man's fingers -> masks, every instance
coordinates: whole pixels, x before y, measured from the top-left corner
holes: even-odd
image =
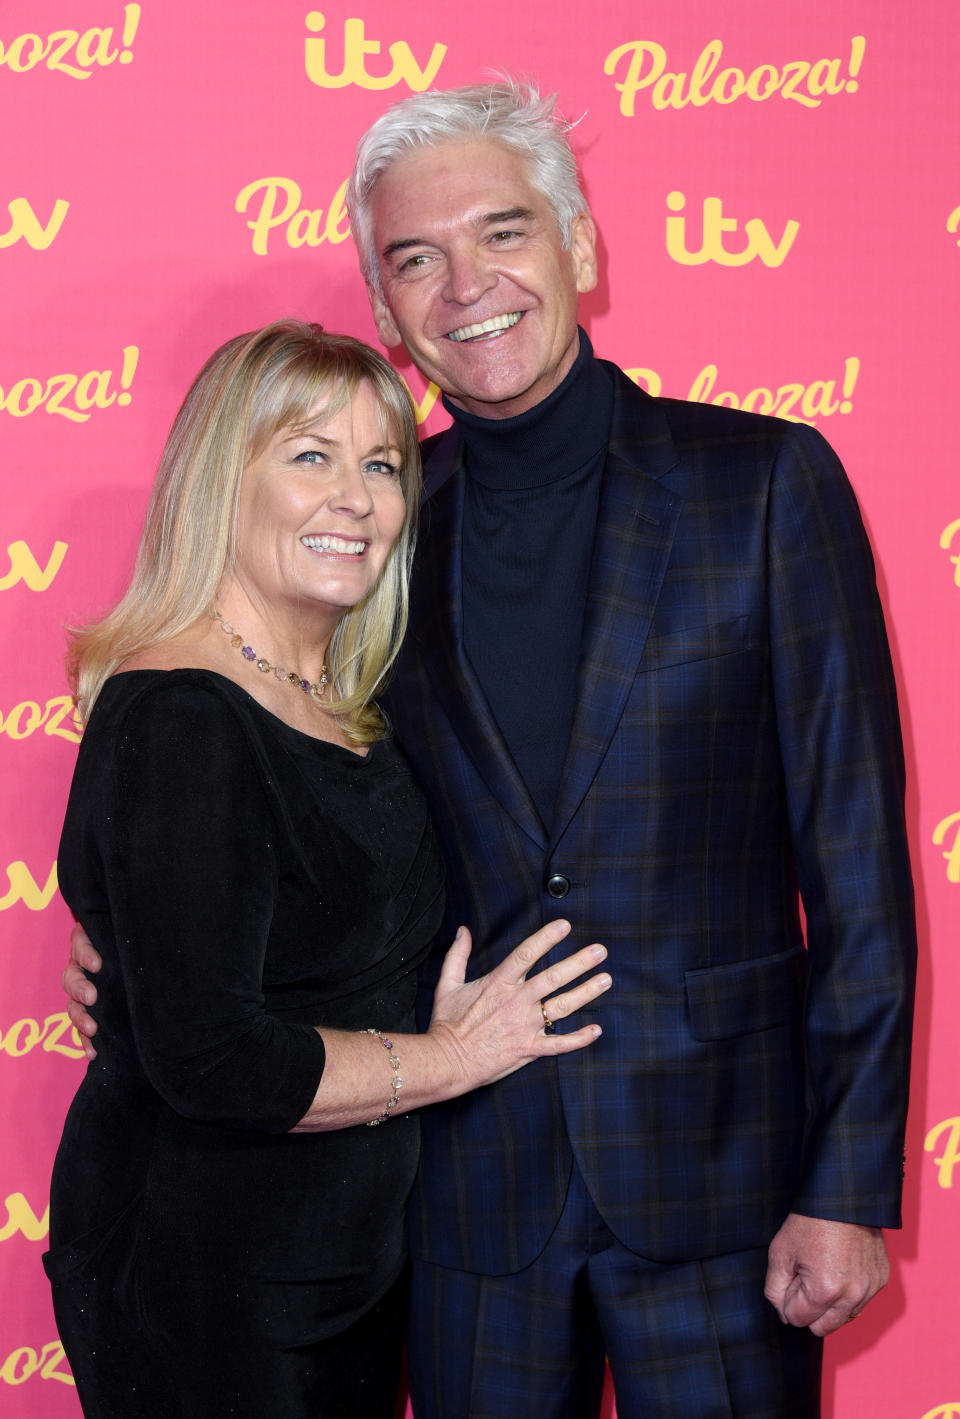
[[[66,1009],[72,1024],[78,1035],[85,1054],[88,1059],[96,1058],[97,1052],[90,1041],[97,1030],[97,1024],[85,1010],[83,1006],[71,1000]]]
[[[785,1305],[785,1314],[788,1324],[800,1327],[809,1327],[811,1333],[818,1337],[823,1337],[839,1329],[851,1319],[861,1313],[867,1301],[863,1298],[855,1305],[848,1295],[840,1296],[826,1305],[813,1300],[800,1289],[798,1293],[788,1299]]]
[[[773,1300],[769,1286],[766,1290],[767,1299],[772,1301],[785,1323],[801,1328],[808,1327],[815,1336],[822,1337],[830,1334],[861,1314],[873,1293],[842,1287],[829,1293],[810,1293],[802,1277],[795,1277],[784,1291],[780,1305]]]
[[[786,1291],[791,1278],[791,1273],[786,1272],[771,1261],[768,1265],[764,1288],[764,1295],[766,1299],[777,1312],[781,1320],[786,1323],[783,1307]]]
[[[97,998],[97,991],[95,986],[90,982],[82,969],[75,962],[69,961],[61,976],[61,984],[64,991],[72,1000],[87,1006],[93,1005]]]
[[[803,1328],[812,1325],[822,1317],[826,1304],[813,1301],[807,1294],[800,1277],[794,1277],[793,1281],[785,1289],[779,1309],[783,1321],[788,1324]]]
[[[844,1324],[853,1306],[842,1293],[810,1294],[802,1277],[795,1275],[783,1292],[780,1304],[776,1306],[782,1320],[787,1324],[800,1328],[808,1327],[818,1336],[827,1334]],[[770,1299],[769,1289],[766,1296]]]
[[[838,1330],[850,1320],[860,1314],[859,1310],[854,1311],[844,1307],[831,1307],[817,1320],[810,1324],[809,1328],[812,1334],[821,1338]]]
[[[81,1035],[91,1038],[97,1031],[98,1027],[97,1023],[87,1012],[83,1005],[71,1000],[67,1007],[67,1012],[72,1023]]]
[[[86,970],[96,972],[100,970],[102,965],[102,960],[80,923],[75,923],[70,932],[71,961]]]

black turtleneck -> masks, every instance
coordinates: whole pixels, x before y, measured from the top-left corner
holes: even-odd
[[[466,650],[511,753],[547,829],[551,824],[577,696],[577,669],[600,486],[613,406],[612,382],[604,366],[594,359],[590,341],[581,329],[578,358],[560,386],[534,408],[507,420],[483,419],[444,402],[464,438],[466,476],[462,552],[464,641]]]

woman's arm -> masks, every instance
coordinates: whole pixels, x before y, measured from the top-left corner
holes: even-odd
[[[595,1023],[568,1034],[548,1033],[541,1002],[552,1025],[598,997],[612,984],[609,974],[596,974],[570,989],[564,989],[606,957],[606,949],[598,943],[584,948],[527,979],[530,969],[571,931],[568,921],[553,921],[519,944],[494,971],[476,980],[465,982],[464,975],[471,947],[470,933],[461,926],[445,960],[437,987],[431,1026],[426,1034],[389,1034],[392,1049],[386,1052],[377,1036],[320,1029],[326,1049],[326,1066],[312,1106],[292,1131],[325,1131],[380,1119],[399,1072],[397,1114],[448,1099],[502,1078],[539,1057],[571,1052],[591,1044],[602,1032]],[[391,1059],[400,1060],[399,1069],[391,1066]]]
[[[428,1033],[397,1036],[390,1052],[372,1035],[284,1022],[266,1013],[261,983],[278,867],[273,850],[281,834],[251,759],[244,731],[219,695],[194,687],[176,694],[172,688],[148,694],[128,718],[98,849],[105,863],[116,944],[139,1061],[151,1083],[174,1111],[200,1122],[272,1132],[336,1129],[378,1118],[394,1091],[390,1054],[402,1061],[398,1113],[454,1096],[508,1074],[532,1059],[584,1047],[600,1033],[595,1024],[569,1035],[546,1034],[539,999],[561,989],[549,1006],[551,1020],[561,1019],[601,993],[610,980],[598,978],[564,989],[606,955],[602,947],[586,948],[528,981],[526,973],[570,931],[566,923],[551,923],[527,940],[487,977],[464,983],[470,936],[461,931],[446,960]],[[81,990],[94,990],[81,974]],[[74,949],[85,948],[75,931]]]

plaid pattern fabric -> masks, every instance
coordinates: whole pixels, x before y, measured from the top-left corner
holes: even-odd
[[[546,834],[462,649],[459,558],[463,479],[456,431],[441,436],[428,453],[429,485],[408,637],[389,704],[400,739],[428,795],[449,869],[446,941],[461,920],[474,931],[473,971],[484,972],[545,919],[570,917],[573,945],[604,941],[615,985],[593,1008],[605,1031],[598,1044],[562,1060],[534,1064],[496,1085],[428,1112],[412,1226],[414,1254],[444,1266],[500,1274],[524,1268],[540,1253],[561,1211],[572,1149],[603,1218],[624,1245],[656,1262],[687,1260],[765,1245],[788,1211],[879,1225],[898,1225],[915,935],[903,808],[903,766],[895,694],[871,557],[854,497],[837,459],[814,429],[721,408],[650,399],[617,372],[616,404],[599,511],[579,670],[579,698],[555,820]],[[545,890],[553,872],[569,878],[570,894],[557,902]],[[796,887],[806,906],[809,950],[803,950]],[[530,714],[551,687],[529,686]],[[421,1015],[429,1018],[430,970]]]
[[[567,1201],[556,1229],[539,1258],[521,1271],[504,1277],[464,1273],[422,1262],[415,1264],[409,1349],[411,1391],[416,1419],[593,1419],[600,1413],[605,1357],[610,1356],[619,1419],[812,1419],[819,1413],[821,1343],[806,1330],[783,1326],[763,1295],[766,1249],[665,1266],[636,1256],[620,1245],[605,1226],[574,1169]],[[443,1344],[436,1343],[429,1318],[445,1316]]]

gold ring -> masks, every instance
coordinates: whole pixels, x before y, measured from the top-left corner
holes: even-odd
[[[550,1031],[553,1029],[554,1025],[547,1013],[543,999],[539,1003],[545,1031]]]
[[[861,1316],[862,1311],[858,1310],[857,1311],[853,1311],[848,1315],[848,1320],[851,1321]]]

